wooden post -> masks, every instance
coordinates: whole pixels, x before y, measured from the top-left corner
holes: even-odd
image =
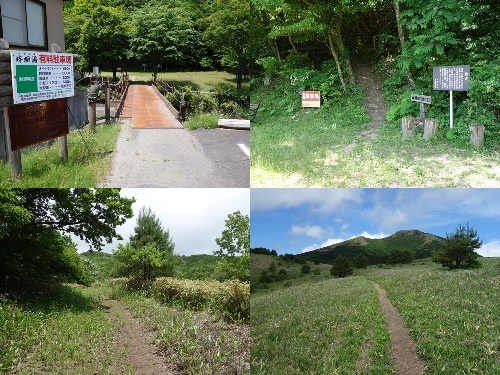
[[[110,93],[109,78],[105,83],[105,120],[106,122],[110,122]]]
[[[94,133],[96,121],[96,103],[97,102],[93,101],[89,104],[89,131]]]
[[[68,148],[67,137],[65,134],[64,136],[58,137],[59,155],[61,159],[68,159]],[[51,46],[52,53],[62,53],[62,49],[56,43],[52,43]],[[68,126],[69,128],[69,123]]]
[[[438,124],[438,120],[430,118],[431,119],[425,119],[424,128],[423,139],[426,140],[436,136]]]
[[[483,147],[484,145],[484,125],[478,124],[473,124],[469,126],[470,132],[471,130],[470,141],[471,143],[478,147]]]
[[[415,129],[414,118],[412,117],[408,117],[408,116],[402,118],[402,125],[403,139],[407,139],[412,138],[415,134]]]
[[[13,182],[22,175],[21,152],[20,150],[14,151],[13,152],[11,143],[10,134],[10,127],[9,122],[8,107],[4,107],[4,117],[6,133],[6,139],[8,148],[10,163],[11,178]]]

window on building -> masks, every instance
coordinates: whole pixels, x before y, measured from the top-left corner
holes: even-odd
[[[1,19],[0,36],[4,39],[8,41],[10,45],[15,46],[30,47],[47,49],[46,16],[46,12],[45,3],[37,0],[0,0],[0,7]]]

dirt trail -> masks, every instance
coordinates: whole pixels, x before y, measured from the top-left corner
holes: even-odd
[[[377,131],[386,120],[387,107],[385,103],[385,99],[382,85],[377,76],[373,73],[371,64],[358,61],[353,64],[354,71],[360,85],[365,96],[364,107],[371,119],[370,124],[372,127],[373,131]]]
[[[116,343],[118,351],[126,351],[129,365],[134,374],[141,375],[178,375],[173,366],[168,364],[167,360],[158,353],[155,347],[152,343],[152,338],[146,329],[142,325],[120,302],[110,299],[104,299],[103,306],[114,325],[115,336],[113,341]],[[116,374],[129,373],[123,368],[123,364],[114,363],[111,370]]]
[[[391,341],[393,349],[392,358],[391,357],[392,364],[396,369],[398,375],[419,375],[424,374],[425,366],[423,362],[418,358],[415,345],[411,339],[407,328],[404,324],[402,318],[397,310],[386,296],[386,292],[377,283],[373,282],[378,292],[378,297],[382,310],[385,314],[389,332],[391,336]]]

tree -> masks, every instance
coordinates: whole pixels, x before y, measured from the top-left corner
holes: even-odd
[[[175,245],[170,235],[169,229],[164,229],[161,221],[152,210],[150,207],[142,206],[138,214],[136,226],[134,228],[134,234],[130,238],[130,244],[134,249],[139,249],[149,244],[154,244],[158,250],[166,252],[171,256],[173,253]]]
[[[119,274],[129,277],[141,277],[145,280],[153,280],[157,277],[162,276],[172,276],[174,272],[174,251],[175,245],[170,235],[169,230],[165,230],[162,225],[161,221],[151,209],[144,206],[140,210],[137,219],[137,223],[134,229],[134,234],[130,236],[129,244],[123,245],[120,244],[114,253],[121,264],[119,268]]]
[[[76,253],[76,248],[69,237],[61,234],[72,234],[87,242],[94,249],[101,249],[103,239],[109,243],[114,238],[122,239],[115,228],[132,216],[131,206],[135,199],[120,197],[120,189],[14,189],[10,190],[4,189],[0,194],[0,213],[9,220],[0,224],[0,286],[5,285],[7,280],[27,277],[60,280],[66,277],[74,281],[83,281],[81,263]]]
[[[154,243],[149,243],[139,248],[132,247],[130,243],[124,245],[119,244],[117,249],[113,251],[113,253],[120,264],[118,268],[118,274],[128,277],[139,277],[145,280],[153,280],[159,276],[173,276],[173,257],[166,252],[159,249],[157,247]]]
[[[482,247],[482,243],[476,231],[467,223],[465,226],[460,224],[454,234],[448,233],[442,248],[434,253],[433,257],[433,261],[440,264],[444,267],[451,269],[464,268],[469,268],[477,266],[479,263],[477,260],[478,254],[474,251]]]
[[[92,9],[91,13],[85,17],[83,25],[79,24],[79,39],[75,45],[77,53],[82,56],[81,65],[85,65],[85,70],[90,71],[92,66],[99,66],[102,68],[110,69],[113,73],[113,78],[116,79],[116,74],[117,68],[125,63],[129,47],[128,36],[130,31],[129,22],[125,8],[119,7],[98,6]]]
[[[158,64],[162,63],[183,61],[188,55],[196,34],[193,28],[193,24],[190,17],[185,8],[182,7],[180,2],[176,1],[170,1],[166,4],[160,3],[161,4],[150,3],[134,11],[131,16],[132,28],[130,35],[130,50],[131,56],[141,61],[146,61],[152,64],[154,71],[154,80],[156,80]]]
[[[209,46],[221,57],[220,64],[230,71],[236,73],[237,79],[237,90],[241,90],[242,86],[242,76],[246,73],[250,59],[249,43],[250,39],[250,23],[249,19],[250,5],[250,1],[230,0],[222,0],[219,4],[219,8],[213,14],[208,17],[209,25],[204,33],[204,39]]]
[[[413,261],[415,253],[412,251],[408,249],[392,249],[389,253],[386,258],[386,263],[391,264],[400,264],[409,263]]]
[[[367,268],[368,264],[369,264],[368,259],[364,253],[360,253],[354,258],[354,262],[353,262],[355,267],[360,269],[365,268]]]
[[[216,244],[219,246],[219,249],[214,251],[214,254],[221,257],[218,266],[218,271],[222,274],[222,278],[229,279],[238,279],[241,281],[249,281],[250,277],[250,221],[248,215],[244,215],[237,211],[228,215],[228,219],[225,220],[226,228],[222,233],[221,237],[215,239]]]
[[[353,267],[352,263],[350,259],[342,255],[339,255],[334,261],[332,267],[330,271],[331,275],[335,277],[342,278],[353,274]]]

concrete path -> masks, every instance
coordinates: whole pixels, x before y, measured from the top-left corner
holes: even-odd
[[[114,153],[111,173],[97,186],[104,187],[169,187],[196,188],[249,187],[249,157],[237,144],[245,144],[249,149],[250,137],[249,131],[241,130],[209,130],[200,141],[196,139],[206,132],[184,130],[152,129],[132,129],[131,119],[122,119],[122,130],[118,137]],[[232,138],[234,145],[228,143]]]

